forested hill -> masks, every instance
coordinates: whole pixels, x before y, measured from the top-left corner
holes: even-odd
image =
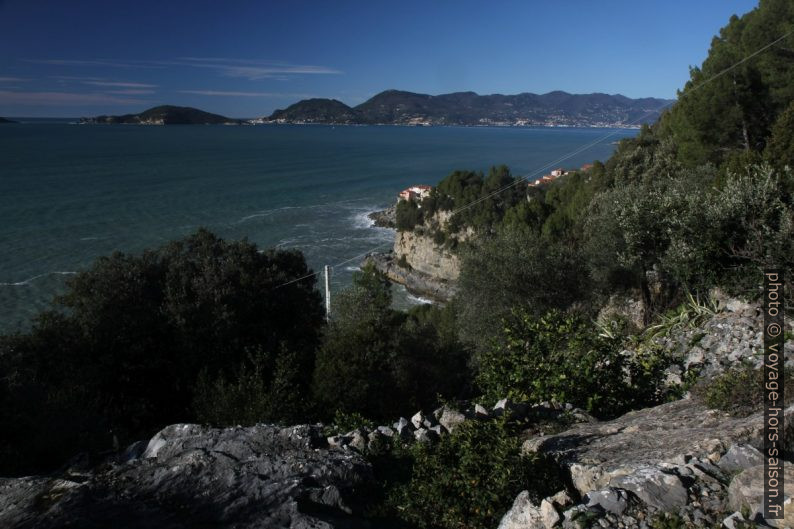
[[[594,94],[571,94],[557,90],[546,94],[523,93],[515,95],[479,95],[473,92],[462,92],[438,95],[430,95],[387,89],[358,106],[350,107],[339,101],[330,99],[309,99],[298,102],[285,109],[276,110],[266,121],[294,123],[391,124],[442,125],[534,125],[567,126],[618,126],[654,122],[661,111],[670,101],[653,98],[631,99],[622,95]]]
[[[99,116],[91,118],[82,118],[79,122],[87,124],[185,124],[239,124],[241,121],[189,107],[164,105],[151,108],[138,114],[129,114],[117,116]]]

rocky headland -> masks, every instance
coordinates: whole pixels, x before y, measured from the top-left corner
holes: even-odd
[[[371,263],[382,273],[393,282],[404,285],[410,292],[440,302],[446,302],[456,294],[456,282],[460,273],[460,260],[448,244],[436,242],[435,234],[445,226],[449,219],[449,212],[439,211],[420,225],[410,230],[398,230],[395,235],[395,239],[392,251],[385,253],[374,253],[367,256],[364,263]],[[395,206],[386,210],[373,213],[369,216],[378,226],[396,228],[396,215]],[[470,235],[464,234],[459,237],[460,242]]]

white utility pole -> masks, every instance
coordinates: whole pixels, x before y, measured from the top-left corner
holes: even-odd
[[[331,266],[325,265],[324,269],[325,285],[325,294],[326,316],[326,321],[330,320],[331,308],[330,282]]]

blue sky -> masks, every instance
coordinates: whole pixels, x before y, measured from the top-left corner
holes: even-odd
[[[373,0],[357,2],[170,0],[0,0],[0,116],[75,116],[137,112],[157,104],[188,105],[234,117],[257,117],[307,97],[330,97],[354,106],[383,90],[393,88],[432,94],[471,90],[481,94],[553,91],[621,93],[630,97],[673,97],[688,77],[688,67],[704,60],[711,39],[733,14],[742,14],[756,7],[755,0],[570,0],[391,2]]]

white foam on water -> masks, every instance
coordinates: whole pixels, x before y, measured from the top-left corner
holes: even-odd
[[[376,210],[369,208],[365,211],[356,213],[353,217],[353,224],[355,228],[360,229],[368,229],[374,227],[374,220],[370,219],[368,215]]]
[[[73,271],[52,271],[34,276],[23,281],[15,282],[0,282],[0,286],[25,286],[30,285],[30,283],[36,280],[47,276],[54,275],[73,275],[77,273]]]
[[[434,302],[430,299],[418,296],[408,293],[406,297],[407,299],[415,304],[433,304]]]

